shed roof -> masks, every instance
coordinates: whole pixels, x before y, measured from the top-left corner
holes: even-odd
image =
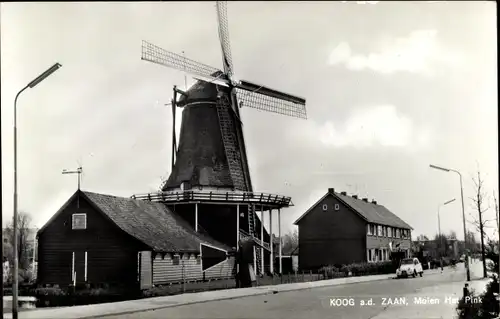
[[[312,206],[301,216],[293,223],[296,225],[314,208],[328,196],[334,196],[361,216],[365,220],[370,223],[372,223],[394,227],[398,227],[406,229],[412,229],[412,227],[382,205],[369,202],[351,196],[329,191],[318,201]]]
[[[197,233],[190,224],[177,214],[171,211],[162,203],[139,200],[96,193],[85,191],[80,191],[82,197],[86,199],[100,212],[110,219],[115,225],[131,236],[137,239],[157,252],[199,252],[201,243],[208,244],[226,250],[230,250],[229,246],[223,244],[204,234]],[[39,232],[40,234],[45,228],[71,201],[70,199]],[[72,197],[76,197],[78,191]]]

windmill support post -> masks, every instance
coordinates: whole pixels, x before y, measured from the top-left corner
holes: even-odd
[[[198,203],[195,203],[195,231],[198,232]]]
[[[272,276],[274,274],[274,270],[273,253],[273,241],[272,222],[272,209],[270,209],[269,212],[269,218],[270,224],[269,228],[270,240],[270,272]]]
[[[278,228],[279,246],[279,271],[280,277],[282,274],[282,247],[281,228],[281,219],[280,208],[278,208]]]
[[[238,203],[237,207],[236,222],[236,248],[238,251],[239,247],[240,231],[240,227],[239,223],[240,219],[240,206]],[[236,268],[236,273],[239,273],[239,265],[237,265]]]
[[[253,249],[253,267],[254,273],[256,273],[257,265],[257,263],[256,248],[254,244]]]
[[[264,243],[264,224],[263,226],[264,218],[264,208],[262,204],[261,206],[261,223],[260,238],[262,243]],[[263,275],[265,270],[264,249],[263,247],[260,248],[261,252],[261,274]]]

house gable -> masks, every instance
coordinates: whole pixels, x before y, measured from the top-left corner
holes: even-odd
[[[355,211],[350,207],[345,204],[335,196],[331,194],[327,194],[300,220],[298,225],[300,238],[318,238],[325,239],[333,236],[337,237],[347,237],[365,235],[366,231],[366,221]],[[353,225],[356,225],[357,230],[353,230]]]
[[[83,238],[95,236],[101,237],[109,235],[112,236],[118,236],[134,242],[142,249],[148,249],[147,245],[139,241],[125,232],[120,228],[89,199],[85,195],[82,191],[78,195],[78,190],[50,219],[37,233],[37,238],[41,241],[47,231],[47,236],[52,236],[56,232],[66,235],[70,241],[75,235],[83,241]],[[85,214],[85,229],[73,229],[74,219],[73,214]]]

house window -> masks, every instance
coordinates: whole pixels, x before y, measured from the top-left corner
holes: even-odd
[[[180,263],[180,255],[176,254],[175,256],[174,254],[172,261],[173,259],[173,265],[179,265]]]
[[[368,261],[372,261],[372,251],[370,248],[368,251]]]
[[[335,204],[334,207],[335,211],[338,211],[340,208],[339,204]]]
[[[378,228],[378,236],[382,236],[382,226],[379,225]]]
[[[368,224],[367,227],[367,234],[369,235],[373,235],[372,229],[372,225],[370,224]]]
[[[388,237],[392,237],[392,227],[388,227]]]
[[[400,229],[396,229],[396,238],[400,238]]]
[[[196,258],[196,262],[198,265],[201,264],[201,257],[199,254]]]
[[[324,210],[322,211],[327,211],[328,206],[326,205],[328,204],[323,204],[322,209]]]
[[[72,229],[75,230],[82,229],[86,229],[87,227],[87,217],[85,213],[76,213],[72,215]]]

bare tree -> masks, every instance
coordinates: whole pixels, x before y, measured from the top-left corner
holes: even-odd
[[[499,217],[500,213],[499,212],[499,208],[497,199],[496,194],[497,193],[493,192],[493,196],[494,202],[495,207],[496,221],[497,230],[499,238],[499,244],[500,242],[500,222]]]
[[[25,270],[28,269],[30,262],[30,257],[32,256],[34,248],[32,244],[29,240],[32,229],[31,226],[31,217],[28,213],[24,212],[20,212],[18,215],[17,225],[18,227],[18,257],[19,269]],[[13,264],[14,252],[12,248],[14,241],[14,237],[13,222],[10,222],[5,230],[5,234],[7,235],[8,245],[6,248],[6,256],[5,256],[11,265]]]
[[[416,241],[428,241],[429,239],[427,236],[423,235],[419,235],[418,237],[417,235]]]
[[[474,232],[473,232],[469,230],[467,232],[466,240],[464,244],[465,249],[470,249],[471,251],[471,253],[476,253],[477,249],[477,244]]]
[[[282,240],[282,251],[286,253],[290,253],[297,249],[298,245],[298,232],[296,228],[295,230],[284,235]]]
[[[438,256],[444,257],[449,255],[449,241],[447,236],[443,234],[436,234],[434,240],[435,241],[437,250]]]
[[[477,174],[477,178],[472,178],[474,185],[475,192],[474,195],[471,199],[473,203],[473,207],[477,212],[478,218],[471,214],[471,216],[473,219],[473,223],[476,227],[480,234],[481,249],[481,253],[483,262],[483,277],[486,278],[487,276],[487,272],[485,256],[485,245],[484,247],[485,236],[486,236],[484,231],[487,227],[487,223],[491,221],[486,220],[484,214],[488,211],[490,207],[488,201],[484,188],[484,181],[481,177],[480,172],[478,168]]]

